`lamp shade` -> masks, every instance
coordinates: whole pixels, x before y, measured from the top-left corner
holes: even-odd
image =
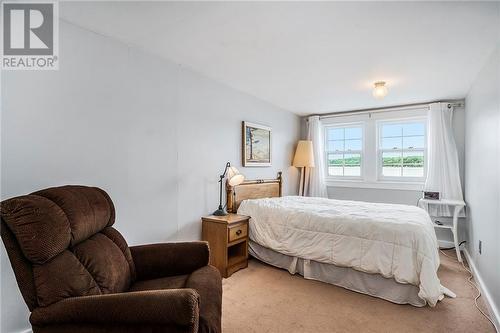
[[[298,167],[315,167],[315,164],[313,150],[313,145],[312,141],[306,140],[300,140],[298,143],[293,161],[293,166]]]
[[[244,176],[240,173],[238,169],[234,167],[229,167],[227,172],[227,176],[228,184],[232,186],[235,186],[241,184],[244,180]]]

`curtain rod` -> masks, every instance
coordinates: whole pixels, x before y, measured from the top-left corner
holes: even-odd
[[[413,110],[425,108],[429,108],[429,104],[434,103],[448,103],[448,108],[455,107],[462,107],[465,105],[463,101],[436,101],[432,102],[409,104],[395,106],[365,109],[352,110],[348,111],[333,112],[322,114],[312,114],[304,117],[318,116],[322,119],[336,117],[365,114],[376,113],[389,112],[401,110]]]

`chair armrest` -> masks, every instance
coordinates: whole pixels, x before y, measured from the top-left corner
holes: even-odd
[[[209,264],[209,248],[207,242],[197,242],[164,243],[136,246],[130,247],[130,249],[135,266],[138,280],[146,280],[170,276],[188,274],[196,270]]]
[[[103,324],[115,323],[120,324],[172,324],[182,326],[194,327],[198,325],[199,315],[199,294],[193,289],[178,289],[130,292],[115,294],[75,297],[65,299],[51,305],[34,309],[30,317],[30,321],[33,325],[74,324],[92,323]]]

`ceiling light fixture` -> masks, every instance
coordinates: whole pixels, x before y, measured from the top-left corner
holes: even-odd
[[[387,87],[385,86],[386,82],[382,81],[379,81],[374,83],[373,96],[378,99],[381,99],[385,97],[388,93]]]

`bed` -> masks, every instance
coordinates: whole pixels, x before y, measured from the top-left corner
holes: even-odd
[[[237,186],[227,186],[227,203],[228,211],[250,216],[249,233],[249,253],[254,257],[268,264],[288,270],[292,274],[298,273],[307,279],[318,280],[400,304],[410,304],[416,306],[434,305],[446,295],[454,297],[453,293],[441,285],[437,273],[439,262],[438,244],[429,215],[424,210],[413,206],[373,203],[292,196],[282,196],[282,181],[280,173],[277,179],[247,181]]]

